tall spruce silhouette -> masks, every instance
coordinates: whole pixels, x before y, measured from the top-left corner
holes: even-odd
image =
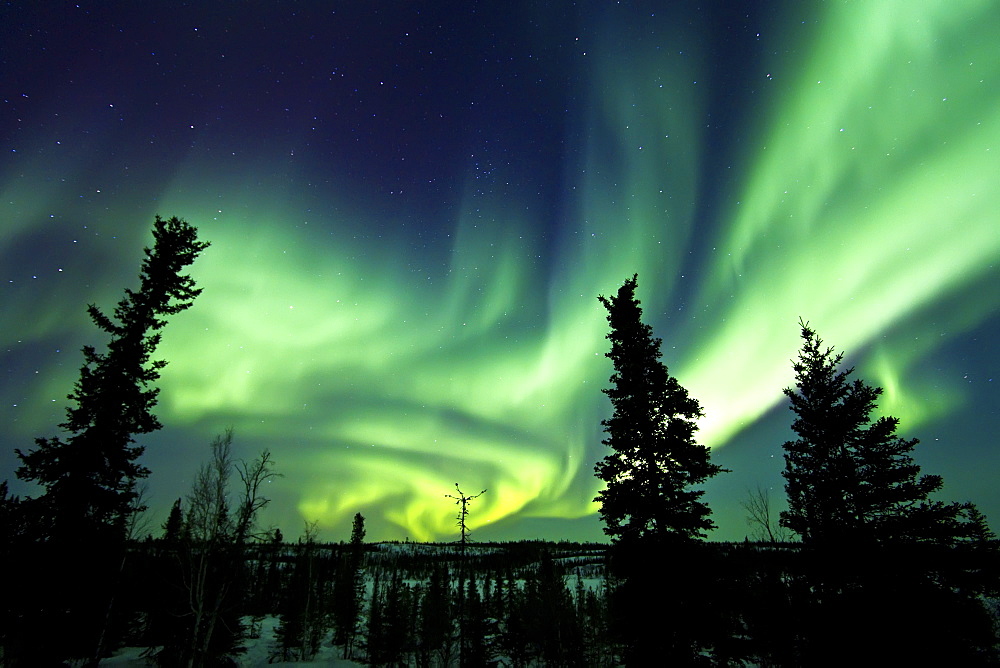
[[[156,218],[153,225],[153,247],[144,249],[138,290],[127,289],[110,316],[92,303],[87,310],[97,329],[111,337],[102,352],[90,345],[83,347],[84,363],[71,394],[66,421],[59,425],[68,435],[37,439],[33,451],[15,450],[21,461],[17,477],[41,485],[43,494],[26,500],[21,507],[30,519],[31,531],[18,555],[20,577],[6,591],[8,607],[17,610],[17,623],[3,652],[12,664],[28,660],[19,653],[26,651],[35,665],[49,665],[69,657],[88,658],[94,665],[117,640],[114,636],[123,629],[119,616],[128,613],[115,605],[118,586],[125,568],[126,540],[136,514],[144,510],[137,482],[150,473],[138,460],[144,449],[134,438],[162,427],[153,412],[159,389],[154,385],[167,361],[151,359],[168,318],[188,308],[201,291],[191,277],[182,273],[209,244],[198,240],[197,229],[182,220]],[[53,637],[51,628],[61,629]]]
[[[713,556],[704,544],[705,531],[714,528],[708,505],[701,500],[704,491],[695,487],[725,469],[711,462],[709,448],[695,442],[696,420],[703,415],[700,405],[661,363],[661,339],[653,337],[651,327],[642,322],[642,310],[636,297],[637,275],[632,275],[612,298],[597,297],[608,311],[610,350],[606,355],[615,364],[610,387],[603,390],[615,408],[611,417],[602,421],[610,453],[595,465],[595,473],[607,486],[597,495],[605,533],[613,538],[609,567],[617,583],[611,597],[612,631],[624,648],[623,659],[627,665],[693,665],[711,655],[729,631],[705,602],[710,600],[717,574],[710,572]],[[678,577],[667,580],[658,576],[665,562]],[[670,603],[650,606],[650,601]]]
[[[911,454],[918,440],[902,438],[895,433],[900,420],[890,416],[871,418],[883,389],[852,378],[854,368],[841,368],[844,355],[827,346],[807,322],[799,321],[803,345],[793,363],[796,386],[783,390],[796,417],[791,427],[799,438],[784,443],[786,490],[789,508],[781,513],[781,524],[798,534],[805,545],[834,544],[844,541],[887,544],[906,542],[953,542],[967,537],[970,527],[964,519],[970,505],[930,500],[929,496],[943,487],[940,475],[922,475]]]
[[[365,518],[359,511],[353,518],[350,541],[347,551],[341,555],[334,586],[334,644],[342,646],[342,658],[348,659],[352,658],[362,621],[363,598],[365,591],[363,570],[365,527]]]
[[[801,637],[785,645],[797,645],[802,665],[844,665],[860,658],[873,665],[996,665],[998,640],[993,617],[982,598],[997,593],[997,545],[978,510],[970,503],[947,503],[928,498],[943,486],[940,476],[922,474],[911,453],[918,441],[895,435],[899,420],[889,416],[872,418],[883,390],[851,377],[854,368],[842,368],[843,354],[826,345],[808,323],[799,321],[803,345],[793,366],[797,386],[785,390],[796,418],[791,426],[798,439],[784,443],[788,510],[781,512],[781,523],[802,537],[799,590],[791,596]]]
[[[699,402],[689,395],[661,361],[661,339],[653,337],[651,327],[643,323],[640,302],[635,296],[637,274],[626,281],[612,298],[597,297],[607,310],[611,330],[606,338],[611,341],[611,350],[604,354],[613,361],[612,387],[602,390],[610,398],[614,411],[612,417],[602,421],[607,438],[601,441],[613,451],[595,465],[596,476],[607,484],[595,499],[601,504],[600,514],[606,525],[603,531],[615,540],[646,537],[702,538],[707,530],[714,528],[708,505],[700,500],[704,491],[691,488],[726,470],[711,462],[709,448],[695,442],[696,420],[703,415]]]
[[[123,534],[137,497],[136,481],[149,475],[149,470],[137,462],[144,449],[134,438],[162,428],[153,411],[159,390],[154,384],[167,361],[150,359],[158,344],[167,318],[189,308],[201,291],[190,276],[181,273],[209,244],[198,240],[196,228],[175,217],[165,221],[157,215],[153,227],[154,247],[145,249],[138,292],[128,289],[110,317],[94,304],[87,306],[91,319],[110,339],[104,353],[89,345],[83,347],[84,363],[69,399],[76,404],[67,408],[67,420],[59,426],[71,435],[36,439],[36,448],[28,452],[15,450],[23,465],[16,471],[19,478],[43,485],[45,494],[36,500],[41,515],[55,534],[88,535],[110,529],[115,534]]]

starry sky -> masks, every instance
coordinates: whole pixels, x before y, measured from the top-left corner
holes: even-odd
[[[213,244],[191,269],[204,294],[164,329],[159,432],[144,438],[153,531],[174,499],[186,494],[214,436],[231,425],[239,457],[270,449],[283,476],[270,484],[264,521],[292,537],[314,519],[326,540],[347,540],[355,511],[366,515],[369,539],[454,540],[454,482],[476,498],[469,517],[474,539],[602,539],[592,465],[604,455],[600,420],[610,414],[605,313],[597,300],[637,272],[645,319],[663,341],[664,362],[705,408],[698,437],[731,472],[707,483],[719,540],[742,540],[748,531],[739,502],[758,484],[782,500],[781,451],[792,417],[782,395],[799,342],[797,320],[804,317],[870,382],[885,388],[881,410],[902,419],[902,433],[922,439],[914,454],[926,472],[944,476],[943,500],[974,500],[998,526],[1000,307],[1000,5],[990,0],[881,0],[877,2],[374,1],[13,2],[0,5],[0,471],[22,495],[34,490],[14,479],[15,449],[56,433],[86,345],[104,343],[84,312],[91,301],[109,310],[135,281],[154,215],[183,217]]]

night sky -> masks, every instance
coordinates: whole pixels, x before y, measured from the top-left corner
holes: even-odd
[[[159,432],[144,439],[154,533],[174,498],[185,495],[214,435],[232,425],[241,458],[269,448],[283,477],[267,486],[273,502],[262,519],[294,538],[307,520],[319,520],[323,540],[347,540],[355,511],[366,515],[369,539],[455,539],[454,482],[469,494],[488,489],[470,508],[474,539],[602,539],[592,465],[605,454],[599,420],[610,415],[605,311],[597,301],[637,271],[645,319],[663,340],[664,362],[705,408],[699,437],[731,472],[710,481],[706,496],[719,526],[712,538],[742,540],[748,531],[738,502],[757,484],[783,499],[781,444],[792,435],[782,388],[790,384],[802,316],[870,382],[885,388],[881,409],[902,419],[902,433],[922,439],[914,454],[925,472],[945,476],[944,500],[975,501],[1000,529],[1000,350],[1000,5],[992,0],[880,0],[876,2],[419,2],[24,2],[0,6],[0,474],[22,495],[34,489],[14,480],[15,449],[56,434],[86,345],[105,342],[84,311],[90,301],[109,311],[136,279],[154,215],[184,217],[212,244],[191,269],[204,294],[164,329]]]

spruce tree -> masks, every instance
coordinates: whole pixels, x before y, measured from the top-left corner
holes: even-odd
[[[640,302],[635,296],[637,278],[627,279],[613,298],[597,297],[608,311],[610,352],[604,354],[614,363],[614,373],[610,378],[613,387],[602,390],[610,399],[614,409],[612,417],[601,422],[608,437],[602,442],[613,450],[595,466],[596,475],[607,484],[595,499],[601,504],[600,514],[606,525],[604,531],[615,540],[644,537],[693,539],[704,537],[705,531],[714,528],[708,505],[700,500],[704,490],[690,488],[725,470],[711,462],[709,448],[695,442],[696,420],[703,415],[699,402],[689,395],[661,361],[661,339],[653,337],[651,327],[643,323]]]
[[[834,545],[845,541],[884,544],[912,542],[955,542],[967,537],[970,526],[963,519],[970,505],[929,500],[929,496],[943,487],[941,476],[923,475],[910,454],[919,440],[902,438],[895,433],[900,420],[890,416],[871,419],[883,388],[871,386],[860,379],[850,379],[854,368],[841,369],[843,354],[823,345],[823,341],[807,323],[799,321],[803,343],[794,366],[796,387],[783,390],[796,417],[791,427],[799,438],[785,443],[785,477],[789,508],[781,513],[781,524],[798,534],[806,545]]]
[[[451,645],[454,633],[454,625],[451,607],[451,579],[447,567],[436,564],[432,568],[429,578],[419,603],[419,631],[418,662],[420,666],[439,665],[448,665],[451,654]]]
[[[0,557],[6,558],[7,554],[13,551],[14,545],[29,533],[26,524],[26,518],[21,507],[22,503],[20,498],[15,495],[9,495],[8,483],[5,479],[0,485]]]
[[[460,508],[456,518],[456,525],[460,530],[460,538],[459,543],[463,555],[466,544],[474,541],[468,537],[471,532],[467,524],[467,517],[469,513],[468,507],[471,501],[484,494],[487,490],[485,489],[475,495],[465,495],[461,490],[458,483],[456,481],[455,486],[458,496],[452,495],[445,495],[446,498],[454,499]]]
[[[346,659],[352,658],[355,642],[360,630],[364,591],[364,574],[362,569],[364,552],[364,539],[366,534],[364,517],[359,511],[353,519],[351,537],[347,553],[342,555],[338,566],[334,588],[334,608],[333,612],[335,629],[334,644],[342,646],[343,650],[342,657]]]
[[[92,303],[87,310],[96,327],[111,337],[104,352],[88,345],[83,348],[84,364],[69,399],[75,404],[67,408],[67,420],[58,426],[71,435],[36,439],[36,449],[26,452],[15,450],[23,465],[16,472],[20,479],[43,485],[45,493],[36,501],[52,533],[66,539],[108,531],[116,538],[122,538],[137,497],[136,481],[149,475],[149,470],[137,461],[145,448],[135,443],[135,436],[157,430],[162,426],[153,412],[159,390],[154,384],[167,361],[150,359],[160,340],[166,318],[188,308],[201,291],[190,276],[181,273],[209,244],[198,240],[196,228],[175,217],[165,221],[157,215],[153,227],[154,247],[145,249],[138,292],[128,289],[110,317]]]
[[[780,644],[797,647],[798,660],[805,665],[850,663],[862,656],[872,665],[995,665],[997,640],[993,621],[981,598],[996,592],[996,577],[982,573],[985,561],[996,564],[997,546],[977,509],[970,503],[947,503],[928,498],[943,485],[940,476],[922,475],[911,454],[918,441],[895,435],[899,420],[893,417],[871,418],[882,390],[850,377],[854,368],[841,368],[844,355],[827,346],[807,323],[799,321],[803,345],[793,365],[797,386],[785,390],[796,418],[791,427],[799,438],[784,444],[788,510],[781,512],[781,523],[799,535],[803,543],[798,590],[790,596],[802,637]]]
[[[129,613],[114,604],[125,561],[125,544],[136,514],[144,510],[137,482],[150,472],[138,462],[144,448],[136,443],[136,436],[153,432],[162,426],[153,412],[159,391],[154,385],[167,361],[151,359],[168,318],[188,308],[200,293],[191,277],[182,273],[209,244],[198,241],[196,228],[174,217],[167,221],[157,217],[152,228],[154,246],[145,249],[137,290],[128,289],[110,316],[92,303],[87,308],[92,322],[110,338],[103,351],[89,345],[83,347],[84,363],[69,398],[71,402],[61,427],[67,435],[36,439],[36,447],[28,452],[15,451],[22,464],[15,473],[21,479],[42,486],[42,494],[21,504],[31,523],[30,545],[19,552],[21,578],[6,591],[9,604],[19,610],[17,635],[32,654],[31,661],[44,666],[69,657],[84,657],[94,662],[107,655],[119,639],[114,631]],[[24,659],[8,647],[4,653],[12,664]],[[48,630],[61,629],[54,639]]]
[[[169,545],[174,545],[181,539],[184,525],[183,516],[181,505],[182,500],[179,497],[172,506],[166,521],[162,526],[164,532],[162,538]]]
[[[317,523],[306,523],[305,533],[298,543],[291,578],[283,593],[279,609],[279,623],[275,630],[275,638],[279,648],[272,658],[280,657],[281,661],[311,661],[319,651],[322,638],[327,628],[327,617],[325,596],[326,582],[319,566],[318,549],[316,541]]]
[[[352,546],[352,550],[361,551],[366,533],[364,516],[359,511],[354,517],[352,523],[352,531],[350,541],[350,545]]]
[[[488,626],[485,618],[483,605],[474,571],[470,573],[469,577],[464,584],[464,590],[455,592],[460,599],[456,607],[459,612],[458,620],[459,630],[459,657],[458,662],[460,666],[483,666],[488,665],[488,651],[486,640],[488,633]]]
[[[660,338],[653,338],[651,327],[643,323],[639,299],[635,298],[636,274],[611,298],[598,297],[609,313],[611,350],[606,354],[615,364],[610,388],[605,389],[614,409],[613,415],[602,422],[607,438],[602,442],[613,451],[594,466],[597,476],[607,484],[597,497],[606,533],[611,536],[610,571],[617,581],[612,600],[614,631],[624,648],[624,663],[635,665],[690,665],[711,652],[721,636],[729,632],[714,625],[715,620],[704,604],[706,586],[716,576],[705,568],[710,556],[703,540],[706,531],[714,527],[708,505],[701,501],[703,490],[694,488],[725,469],[711,462],[709,448],[695,442],[696,420],[703,415],[699,402],[689,395],[661,361]],[[677,577],[667,582],[657,576],[666,562]],[[670,600],[670,605],[649,609],[650,601]]]

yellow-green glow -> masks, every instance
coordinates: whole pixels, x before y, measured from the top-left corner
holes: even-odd
[[[453,534],[455,514],[444,496],[458,480],[465,486],[490,489],[477,503],[469,524],[474,528],[515,514],[572,517],[591,513],[589,486],[572,493],[570,483],[593,465],[582,456],[585,440],[578,423],[587,420],[578,402],[600,390],[594,374],[603,335],[597,302],[588,295],[577,300],[591,312],[578,316],[593,335],[580,339],[570,322],[540,323],[535,331],[513,326],[540,319],[538,296],[530,295],[525,266],[507,245],[486,253],[473,223],[459,223],[447,284],[408,280],[395,271],[392,258],[366,252],[364,259],[309,242],[308,236],[276,232],[268,205],[261,202],[251,218],[224,217],[202,229],[213,241],[194,273],[205,288],[198,307],[175,319],[160,351],[172,364],[163,372],[163,407],[172,421],[244,424],[251,433],[278,436],[292,423],[287,439],[323,444],[315,454],[282,462],[286,478],[302,491],[298,508],[305,518],[334,526],[360,509],[375,506],[413,538],[425,540]]]
[[[576,82],[551,131],[562,132],[564,153],[549,164],[500,163],[487,180],[472,173],[440,188],[439,209],[398,214],[396,184],[355,198],[347,172],[379,175],[383,165],[331,165],[336,151],[290,131],[230,154],[200,149],[202,126],[169,140],[192,143],[189,159],[168,162],[148,197],[131,194],[120,163],[99,159],[115,149],[112,133],[91,136],[55,161],[50,133],[76,137],[73,120],[52,117],[42,137],[19,137],[17,170],[0,171],[0,203],[7,215],[0,250],[13,257],[35,232],[50,234],[57,213],[67,247],[79,235],[87,255],[67,252],[63,272],[30,294],[55,295],[42,309],[26,299],[0,304],[4,326],[34,347],[67,349],[20,394],[3,395],[9,405],[40,395],[23,423],[55,425],[79,364],[68,348],[94,342],[82,305],[95,301],[107,309],[131,283],[153,214],[185,217],[213,244],[192,268],[203,293],[191,309],[171,319],[157,356],[166,359],[159,414],[168,428],[201,441],[178,446],[179,478],[194,472],[213,434],[232,425],[242,447],[270,447],[284,476],[272,485],[286,507],[345,536],[355,512],[367,515],[371,538],[447,539],[456,536],[453,484],[477,493],[469,519],[472,530],[525,518],[578,518],[593,514],[601,419],[608,415],[605,312],[597,301],[637,271],[645,318],[664,341],[664,362],[706,409],[699,437],[712,447],[741,442],[738,436],[782,400],[803,316],[870,381],[885,388],[881,411],[900,417],[904,431],[945,416],[968,399],[958,381],[929,382],[919,372],[938,351],[1000,309],[996,277],[1000,246],[1000,50],[995,46],[1000,4],[976,0],[821,2],[760,43],[774,59],[746,66],[762,110],[729,113],[729,134],[716,132],[725,80],[711,64],[719,38],[702,16],[668,21],[609,4],[598,16],[582,16],[578,52],[564,76]],[[77,206],[89,210],[84,231],[72,214]],[[296,530],[286,509],[280,521],[287,536]],[[190,481],[180,478],[167,494],[174,499]],[[506,156],[504,141],[493,141],[494,156]]]
[[[627,69],[614,53],[592,58],[593,104],[580,122],[592,128],[581,170],[566,176],[576,228],[558,241],[563,271],[545,285],[530,252],[542,221],[532,217],[530,200],[500,202],[467,194],[456,224],[447,273],[432,280],[407,275],[397,264],[400,249],[346,237],[319,241],[303,228],[290,229],[292,202],[250,201],[242,211],[201,212],[185,186],[163,208],[220,220],[203,228],[214,244],[198,265],[198,279],[207,291],[166,340],[165,404],[173,420],[264,423],[246,428],[299,438],[291,424],[309,424],[310,455],[285,463],[287,479],[299,481],[301,514],[329,525],[343,524],[357,509],[375,506],[410,536],[422,540],[454,534],[454,510],[443,497],[457,480],[470,489],[489,488],[470,516],[473,528],[517,514],[574,517],[593,512],[587,444],[595,439],[605,377],[605,322],[594,295],[611,291],[631,272],[639,271],[643,303],[652,317],[669,302],[691,242],[700,152],[698,71],[681,57],[636,58]],[[893,324],[980,277],[998,253],[995,143],[1000,131],[995,50],[990,39],[964,41],[969,30],[988,30],[989,5],[969,2],[959,12],[940,3],[832,4],[801,63],[771,83],[782,91],[756,146],[747,147],[748,172],[717,247],[697,278],[698,341],[679,359],[670,359],[671,331],[665,331],[667,362],[706,408],[701,438],[722,446],[780,399],[797,343],[795,321],[801,314],[841,349],[861,353]],[[898,379],[938,343],[932,331],[907,331],[881,343],[865,374],[887,388],[886,401],[911,426],[946,411],[958,396],[935,388],[906,391]],[[974,309],[953,323],[967,326],[996,306],[995,292]]]

